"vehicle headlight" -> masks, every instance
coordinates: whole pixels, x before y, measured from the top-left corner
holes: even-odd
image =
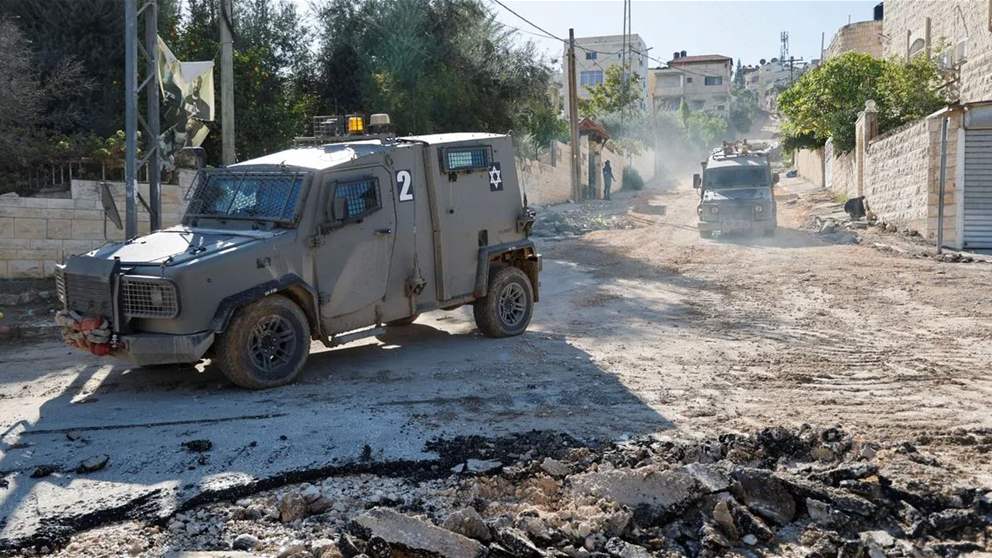
[[[761,205],[757,205],[753,208],[756,213],[760,213],[764,211],[764,209]]]
[[[710,213],[713,214],[718,214],[719,212],[719,207],[717,206],[711,206],[710,209]]]
[[[174,318],[179,314],[179,308],[177,290],[174,284],[167,279],[156,277],[125,275],[121,277],[120,290],[124,314],[130,318]]]

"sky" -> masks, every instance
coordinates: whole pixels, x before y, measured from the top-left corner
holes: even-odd
[[[859,1],[814,0],[810,1],[719,1],[697,0],[685,1],[632,0],[632,28],[652,49],[649,55],[664,61],[671,59],[672,52],[686,50],[688,54],[719,54],[742,60],[745,65],[780,56],[780,32],[788,31],[791,55],[809,60],[820,57],[821,33],[825,33],[827,46],[835,30],[849,22],[872,19],[874,6],[879,0]],[[500,0],[511,9],[556,36],[567,39],[569,27],[575,28],[576,37],[621,34],[623,22],[623,2],[619,0]],[[482,0],[495,12],[498,21],[528,32],[520,34],[522,39],[531,39],[552,59],[561,59],[562,51],[559,41],[530,34],[538,31],[491,0]],[[293,0],[304,7],[310,0]],[[659,65],[652,60],[651,67]]]

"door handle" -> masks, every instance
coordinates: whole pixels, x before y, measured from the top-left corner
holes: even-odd
[[[376,234],[387,235],[392,234],[392,228],[385,228],[375,230]]]

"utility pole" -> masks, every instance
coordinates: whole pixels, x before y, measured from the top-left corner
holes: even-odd
[[[221,117],[222,139],[222,162],[226,165],[236,163],[235,142],[234,87],[233,78],[233,45],[232,32],[230,27],[232,15],[232,0],[221,0],[220,34],[221,50],[221,98],[222,112]]]
[[[158,55],[157,14],[157,0],[150,0],[144,6],[145,30],[146,74],[151,85],[146,89],[147,113],[147,120],[146,124],[148,136],[146,140],[147,150],[146,168],[149,187],[149,196],[150,230],[155,231],[161,229],[161,199],[160,176],[161,172],[159,147],[160,127],[160,109],[158,73],[157,63]]]
[[[125,239],[129,240],[137,236],[137,167],[136,163],[137,155],[137,93],[138,89],[137,76],[138,59],[137,46],[137,0],[125,0],[125,139],[126,143],[125,172]]]
[[[139,0],[124,0],[125,92],[125,239],[132,239],[138,235],[137,208],[139,199],[149,213],[151,230],[161,229],[160,160],[160,134],[159,85],[157,67],[158,50],[157,27],[157,0],[140,0],[142,7],[138,8]],[[145,44],[142,50],[146,59],[145,76],[139,86],[138,65],[139,52],[138,29],[139,16],[145,17]],[[145,202],[138,191],[138,176],[140,168],[145,165],[149,187],[149,202]],[[147,113],[145,118],[140,117],[138,99],[142,90],[146,91]],[[138,160],[138,138],[139,124],[144,134],[145,158]]]
[[[579,136],[578,123],[578,114],[577,110],[578,98],[576,80],[576,61],[575,50],[574,29],[570,28],[569,33],[568,66],[568,85],[571,163],[571,188],[573,201],[581,201]]]

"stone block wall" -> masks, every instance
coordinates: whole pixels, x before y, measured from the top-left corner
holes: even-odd
[[[854,177],[854,156],[850,153],[839,153],[833,147],[832,142],[828,141],[824,148],[824,180],[826,188],[839,195],[848,198],[857,196],[857,188]]]
[[[556,142],[552,147],[555,152],[553,157],[543,156],[538,160],[517,160],[517,173],[531,205],[547,205],[567,202],[571,197],[570,160],[570,145]],[[601,164],[607,160],[611,162],[615,179],[613,187],[614,192],[620,189],[623,170],[628,164],[626,158],[606,148],[598,149]],[[633,158],[631,164],[640,174],[646,182],[654,177],[655,153],[651,150],[647,150]],[[588,156],[589,142],[585,136],[580,143],[581,155],[580,167],[582,184],[588,184],[589,179],[588,164]],[[597,179],[597,196],[602,196],[602,180],[600,175]],[[554,159],[554,166],[549,162]]]
[[[874,139],[867,145],[864,167],[864,195],[872,212],[882,221],[921,232],[926,231],[928,208],[928,183],[930,163],[930,137],[928,120],[921,120]]]
[[[821,147],[820,149],[803,149],[795,151],[795,166],[800,176],[819,187],[825,187],[824,176],[824,151]]]
[[[69,256],[84,253],[99,247],[109,241],[122,240],[125,233],[105,217],[101,202],[100,182],[73,179],[69,198],[43,198],[8,196],[0,197],[0,278],[38,278],[52,276],[55,266]],[[180,171],[180,184],[162,185],[162,226],[170,226],[178,223],[184,210],[184,195],[196,173],[191,171]],[[124,218],[124,187],[122,183],[108,183],[122,219]],[[138,204],[139,230],[142,234],[149,232],[149,216]],[[139,189],[147,200],[147,184],[140,184]]]
[[[882,34],[883,23],[879,21],[869,20],[849,24],[842,27],[838,30],[831,41],[829,47],[824,50],[824,59],[827,60],[847,52],[859,52],[869,54],[875,57],[882,57],[883,53]],[[888,10],[888,2],[886,2],[886,10]]]
[[[992,99],[992,8],[988,0],[885,0],[883,32],[890,39],[885,43],[884,56],[906,58],[908,46],[920,39],[926,40],[926,17],[931,19],[931,41],[934,57],[940,42],[952,46],[963,40],[966,46],[966,60],[961,69],[960,92],[960,103],[968,103]]]

